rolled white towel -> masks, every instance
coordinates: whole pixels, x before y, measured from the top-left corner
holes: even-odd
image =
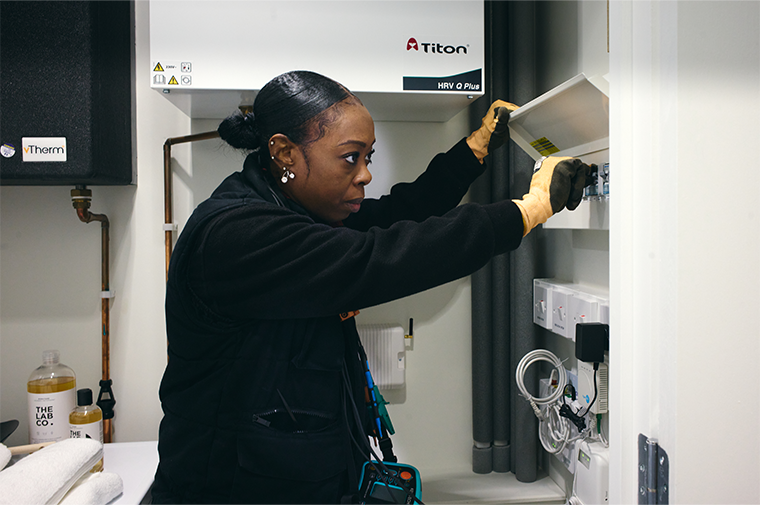
[[[10,450],[4,444],[0,443],[0,471],[7,465],[10,460],[12,456]]]
[[[61,500],[60,505],[105,505],[118,496],[123,492],[123,482],[120,476],[116,473],[104,472],[99,472],[87,475],[78,481]]]
[[[40,505],[57,504],[71,487],[96,464],[103,454],[102,443],[92,439],[65,439],[42,449],[20,460],[10,467],[0,472],[0,505],[24,504],[29,505],[36,504]]]

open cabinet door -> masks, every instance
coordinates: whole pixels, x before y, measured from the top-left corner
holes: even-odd
[[[739,145],[752,145],[752,154],[760,145],[760,2],[687,1],[671,2],[637,1],[610,1],[610,153],[615,175],[610,214],[610,301],[611,305],[610,384],[610,503],[646,503],[640,482],[639,435],[656,440],[668,456],[666,500],[670,503],[760,503],[760,396],[755,375],[760,355],[760,332],[755,308],[745,316],[740,309],[760,296],[760,168]]]

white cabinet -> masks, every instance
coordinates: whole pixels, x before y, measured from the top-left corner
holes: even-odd
[[[482,1],[454,1],[440,2],[418,1],[392,2],[377,0],[357,2],[333,1],[268,1],[150,0],[151,87],[159,91],[192,118],[223,118],[240,105],[251,105],[258,89],[275,76],[291,70],[312,70],[337,80],[359,96],[376,120],[429,121],[446,121],[484,93],[484,5]]]

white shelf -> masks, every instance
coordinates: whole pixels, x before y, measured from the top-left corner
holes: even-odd
[[[513,473],[501,473],[475,474],[471,472],[453,473],[430,473],[420,470],[422,475],[422,499],[425,503],[446,504],[525,504],[532,503],[545,505],[565,503],[566,497],[564,491],[548,476],[544,476],[531,483],[519,482]]]

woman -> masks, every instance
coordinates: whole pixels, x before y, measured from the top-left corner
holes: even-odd
[[[361,102],[343,86],[319,74],[297,70],[277,77],[259,91],[251,114],[231,116],[219,125],[220,136],[234,147],[251,150],[241,171],[230,176],[193,213],[180,237],[171,260],[166,301],[169,359],[160,392],[164,414],[159,437],[160,462],[154,488],[154,503],[212,502],[217,503],[335,503],[350,499],[357,488],[357,476],[368,457],[367,434],[371,427],[365,404],[361,352],[352,311],[393,300],[466,276],[483,266],[494,255],[516,248],[529,230],[566,205],[576,206],[589,169],[578,160],[549,159],[533,178],[530,192],[522,201],[457,206],[470,185],[484,170],[483,162],[496,124],[496,107],[516,108],[505,102],[494,103],[478,131],[434,159],[415,183],[394,185],[389,195],[377,200],[363,200],[375,138],[373,121]]]

